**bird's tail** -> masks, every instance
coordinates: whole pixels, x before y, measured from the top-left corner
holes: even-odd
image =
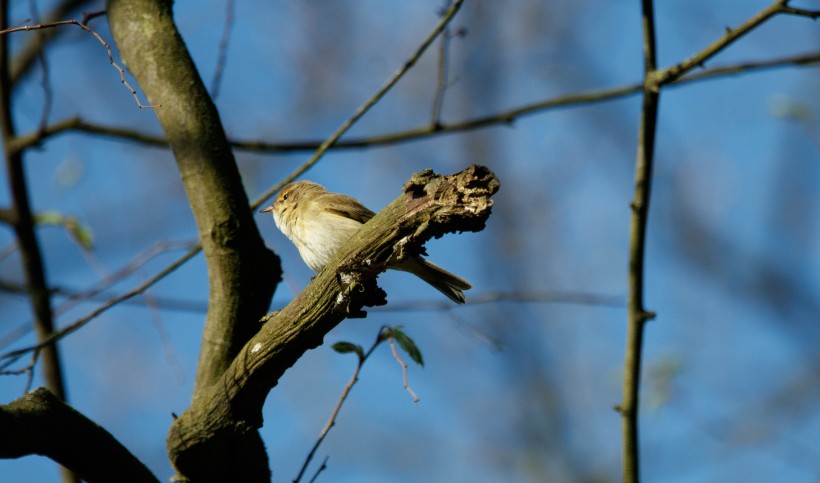
[[[396,269],[408,272],[417,276],[458,304],[464,304],[466,301],[463,291],[472,288],[471,284],[462,278],[420,257],[409,258],[398,264],[390,267]]]

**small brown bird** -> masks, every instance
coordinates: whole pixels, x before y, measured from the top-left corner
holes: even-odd
[[[339,249],[375,214],[354,198],[341,194],[330,192],[320,185],[309,181],[299,181],[286,186],[280,191],[273,204],[259,212],[271,212],[276,225],[282,233],[294,243],[305,263],[312,269],[317,272],[324,267],[335,253]],[[462,304],[466,301],[463,291],[471,288],[470,283],[421,257],[412,257],[389,267],[414,274],[441,292],[456,303]]]

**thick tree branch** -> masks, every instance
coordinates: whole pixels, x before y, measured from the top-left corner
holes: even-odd
[[[243,345],[259,328],[255,323],[267,310],[274,288],[281,275],[278,258],[265,247],[252,216],[240,176],[217,111],[174,24],[171,2],[156,0],[111,0],[107,7],[110,28],[123,59],[152,105],[161,106],[154,110],[172,149],[197,224],[199,236],[209,269],[210,294],[194,396],[219,378]]]
[[[3,429],[3,436],[0,440],[0,458],[17,458],[29,455],[39,455],[46,456],[72,470],[85,481],[96,482],[116,481],[121,482],[158,482],[157,478],[133,455],[108,432],[63,402],[46,389],[40,388],[6,405],[0,406],[0,425]]]
[[[228,474],[235,478],[252,464],[243,452],[243,438],[258,438],[255,428],[262,426],[261,408],[268,393],[285,371],[295,363],[307,350],[321,345],[325,334],[347,317],[364,315],[362,307],[384,304],[384,293],[374,285],[375,277],[389,264],[418,253],[425,241],[449,232],[482,230],[492,205],[490,197],[499,188],[499,182],[487,168],[474,166],[452,176],[438,176],[428,170],[413,176],[405,186],[403,194],[371,220],[335,255],[333,259],[286,308],[269,316],[258,334],[249,341],[219,381],[192,403],[191,407],[175,421],[168,438],[169,453],[180,477],[198,481],[217,481]],[[214,452],[232,451],[236,459],[232,468],[216,468],[204,463],[218,459]],[[267,481],[268,475],[258,473],[239,477],[243,481]]]

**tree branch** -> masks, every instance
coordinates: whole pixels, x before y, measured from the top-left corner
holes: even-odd
[[[643,97],[635,170],[635,187],[631,210],[628,286],[629,292],[627,303],[628,321],[624,367],[623,400],[617,407],[622,416],[623,482],[636,483],[640,480],[638,417],[644,328],[647,321],[655,317],[654,313],[646,310],[644,304],[644,270],[646,237],[651,189],[655,139],[660,92],[662,86],[674,82],[718,53],[743,36],[778,14],[793,13],[787,6],[789,0],[778,0],[752,17],[736,29],[728,29],[725,35],[695,55],[672,67],[658,70],[653,0],[642,0],[642,16],[644,59],[644,74]],[[810,12],[801,11],[796,13],[810,16]],[[691,76],[701,80],[702,76]]]
[[[38,341],[42,343],[50,337],[54,330],[54,324],[49,291],[47,286],[41,251],[35,231],[35,224],[31,209],[26,176],[21,152],[10,150],[10,144],[15,137],[11,101],[11,83],[9,75],[10,55],[8,37],[0,35],[0,129],[2,133],[5,163],[12,203],[12,212],[9,217],[13,222],[16,238],[22,261],[26,284],[30,291],[30,299]],[[47,386],[59,399],[66,399],[65,388],[58,349],[55,342],[44,343],[41,351],[43,376]],[[4,0],[0,6],[0,30],[8,25],[8,3]]]
[[[36,61],[48,44],[55,40],[65,31],[61,29],[50,29],[42,32],[40,39],[33,36],[27,41],[16,55],[11,66],[11,81],[13,86],[17,86],[20,82],[21,78],[31,72],[31,68],[36,65]],[[64,19],[67,15],[80,8],[84,5],[92,3],[90,0],[64,0],[57,5],[40,20],[46,23],[55,22]]]
[[[144,292],[153,285],[174,271],[196,255],[201,251],[201,246],[196,246],[188,251],[187,253],[155,275],[130,291],[114,297],[82,317],[52,333],[47,337],[41,340],[36,344],[11,351],[0,355],[0,369],[6,368],[28,352],[40,350],[81,328],[95,318],[120,303]]]
[[[337,141],[331,149],[358,149],[404,143],[451,133],[463,132],[512,123],[521,118],[564,107],[576,107],[619,99],[642,92],[643,82],[620,87],[603,89],[556,97],[502,111],[482,117],[457,122],[432,124],[393,133]],[[20,149],[43,142],[50,137],[73,131],[92,134],[134,142],[142,145],[168,148],[166,138],[130,129],[95,124],[75,117],[65,119],[48,126],[42,130],[19,136],[14,140],[13,149]],[[788,66],[816,66],[820,61],[820,53],[815,52],[767,60],[736,63],[703,70],[685,75],[667,83],[667,87],[680,86],[700,81]],[[322,141],[310,140],[298,142],[271,142],[233,139],[229,141],[232,147],[242,151],[262,153],[276,153],[314,151],[321,145]]]
[[[793,13],[787,5],[789,0],[777,0],[769,6],[758,13],[735,29],[727,28],[725,35],[694,55],[686,59],[682,62],[669,68],[654,70],[646,80],[655,90],[659,85],[671,83],[696,67],[703,67],[706,61],[713,57],[740,38],[747,34],[777,14],[788,13]]]
[[[210,285],[209,304],[195,385],[195,394],[217,381],[244,344],[259,328],[254,322],[264,315],[281,274],[278,257],[265,247],[252,216],[241,178],[216,109],[174,23],[171,2],[156,0],[110,0],[107,6],[109,25],[122,57],[152,105],[162,106],[154,110],[173,152],[197,225],[199,238],[208,264]]]
[[[17,458],[34,454],[46,456],[72,470],[84,481],[159,482],[149,469],[132,454],[107,431],[66,404],[46,389],[40,388],[6,405],[0,406],[0,425],[3,429],[3,436],[0,440],[0,458]]]
[[[375,277],[389,264],[418,253],[425,241],[449,232],[464,231],[480,231],[490,213],[492,202],[489,198],[499,188],[499,181],[484,167],[473,166],[452,176],[438,176],[428,170],[413,176],[404,188],[404,193],[365,225],[334,257],[303,291],[284,309],[268,316],[259,333],[249,341],[219,381],[193,401],[191,407],[174,422],[167,441],[170,456],[179,477],[193,481],[216,481],[228,474],[243,481],[267,481],[268,475],[256,474],[237,476],[250,465],[243,451],[245,438],[257,438],[259,433],[253,430],[261,426],[261,407],[268,393],[281,377],[307,350],[321,345],[325,334],[347,317],[365,316],[362,307],[384,304],[384,294],[374,283]],[[213,467],[206,463],[221,459],[213,453],[229,451],[237,458],[232,467]]]
[[[627,312],[628,310],[627,343],[625,352],[623,394],[623,400],[619,408],[622,418],[623,466],[622,480],[626,483],[637,483],[640,477],[638,431],[638,410],[644,323],[651,317],[645,310],[643,301],[645,245],[651,188],[655,138],[660,90],[650,82],[656,71],[656,38],[653,0],[642,0],[642,16],[645,80],[636,160],[634,197],[631,206],[629,262]]]
[[[352,116],[346,120],[326,139],[318,146],[310,158],[277,184],[269,189],[255,200],[251,206],[255,209],[276,193],[286,184],[294,180],[313,166],[322,158],[327,150],[332,146],[363,116],[389,92],[410,69],[414,66],[437,37],[441,34],[460,9],[464,0],[454,0],[435,27],[422,42],[410,58],[406,60],[403,64],[373,96],[360,106]]]

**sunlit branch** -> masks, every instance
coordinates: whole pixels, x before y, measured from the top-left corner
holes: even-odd
[[[794,9],[787,6],[789,0],[778,0],[758,13],[735,29],[727,28],[725,35],[706,47],[702,50],[678,64],[668,68],[654,70],[645,81],[655,89],[660,85],[667,84],[674,81],[690,71],[698,67],[703,67],[706,61],[710,59],[736,41],[776,15],[786,13],[795,14],[799,11],[801,15],[813,16],[810,11]],[[819,14],[814,13],[814,17]]]
[[[633,199],[631,203],[627,311],[627,326],[622,403],[618,406],[622,421],[622,480],[626,483],[637,483],[640,479],[640,450],[638,436],[638,414],[640,379],[642,360],[643,338],[645,322],[655,316],[644,308],[644,270],[646,233],[649,209],[657,118],[660,93],[658,86],[651,84],[650,79],[656,74],[656,38],[653,0],[642,0],[642,19],[645,85],[638,136]]]
[[[623,482],[636,483],[640,480],[640,451],[638,425],[641,368],[643,353],[643,339],[645,323],[656,316],[644,307],[644,277],[645,249],[654,156],[655,135],[661,87],[674,82],[695,68],[702,67],[705,62],[742,37],[778,14],[795,14],[815,17],[814,12],[789,8],[787,0],[779,0],[759,12],[736,29],[727,29],[725,35],[691,57],[674,66],[664,69],[657,68],[657,49],[655,29],[654,4],[652,0],[642,0],[642,17],[644,60],[643,100],[639,130],[635,172],[635,189],[631,208],[627,311],[628,315],[627,338],[624,367],[623,400],[616,408],[622,415]],[[702,74],[697,79],[706,78]],[[726,74],[731,70],[723,69]]]
[[[441,122],[437,125],[428,125],[404,131],[337,141],[331,149],[359,149],[390,145],[426,139],[441,135],[475,130],[500,125],[508,125],[522,118],[560,108],[577,107],[616,100],[640,93],[643,87],[642,82],[609,89],[596,90],[552,98],[469,120],[447,123]],[[46,127],[42,132],[35,132],[16,137],[13,144],[15,150],[40,143],[52,136],[73,131],[109,137],[153,147],[168,148],[164,137],[125,128],[120,128],[92,123],[75,117],[62,120]],[[668,83],[666,87],[675,87],[695,82],[789,66],[820,66],[820,52],[811,53],[760,61],[753,61],[731,64],[703,70],[695,73],[691,72]],[[307,151],[314,151],[321,145],[320,141],[309,140],[301,142],[275,142],[232,140],[231,144],[234,148],[242,151],[268,154]]]
[[[438,24],[416,50],[414,54],[408,59],[374,95],[358,108],[356,112],[339,127],[333,134],[321,143],[309,160],[304,163],[290,174],[258,197],[250,204],[254,210],[275,194],[284,186],[289,183],[308,170],[320,160],[327,150],[337,142],[341,136],[351,128],[355,123],[390,91],[418,61],[428,48],[445,29],[463,4],[463,0],[455,0],[447,10]]]

